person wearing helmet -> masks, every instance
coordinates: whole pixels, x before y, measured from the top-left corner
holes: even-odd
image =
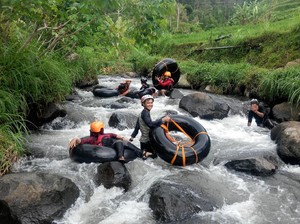
[[[259,104],[258,100],[256,99],[252,99],[250,102],[250,109],[248,112],[248,121],[247,125],[250,126],[251,126],[252,120],[254,118],[257,125],[257,126],[262,127],[266,127],[270,129],[271,129],[275,126],[274,125],[268,117],[264,106]]]
[[[122,140],[124,139],[123,137],[113,133],[104,133],[104,123],[100,121],[95,121],[90,124],[90,136],[81,138],[74,138],[70,141],[69,145],[69,149],[71,150],[76,146],[79,144],[89,144],[103,146],[110,147],[116,150],[118,154],[119,161],[123,161],[125,160],[124,155],[124,144]]]
[[[171,76],[172,76],[171,72],[167,71],[162,75],[161,79],[157,77],[154,78],[158,81],[158,85],[162,87],[162,89],[158,91],[158,95],[165,96],[170,94],[170,93],[173,89],[174,81]]]
[[[150,112],[153,107],[153,105],[154,99],[152,95],[144,95],[141,99],[141,104],[144,108],[140,114],[137,120],[134,131],[133,131],[129,140],[129,141],[133,141],[133,140],[137,135],[140,129],[141,133],[141,136],[139,140],[140,142],[140,147],[143,152],[143,158],[146,159],[150,156],[153,158],[157,157],[156,156],[155,152],[154,152],[150,143],[150,139],[149,136],[150,130],[160,126],[162,124],[166,122],[169,122],[171,118],[168,115],[162,118],[160,118],[154,121],[152,121],[151,117]]]
[[[131,80],[125,80],[125,82],[120,83],[118,87],[117,88],[118,91],[120,95],[124,96],[129,92],[129,88],[131,83]]]

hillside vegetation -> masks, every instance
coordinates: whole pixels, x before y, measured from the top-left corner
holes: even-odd
[[[35,125],[30,117],[38,117],[44,112],[47,105],[53,102],[61,102],[79,80],[93,79],[100,75],[110,75],[134,70],[141,74],[150,74],[155,64],[164,57],[174,58],[179,63],[182,73],[187,75],[187,79],[192,83],[194,88],[203,88],[210,84],[216,93],[254,96],[267,101],[271,104],[285,100],[298,104],[300,100],[300,83],[299,66],[284,68],[287,63],[300,58],[300,2],[291,0],[202,0],[109,0],[105,1],[91,0],[82,1],[74,0],[65,0],[39,1],[33,0],[21,1],[1,0],[0,5],[0,105],[0,176],[10,171],[12,163],[24,154],[24,136],[28,131],[28,124]]]

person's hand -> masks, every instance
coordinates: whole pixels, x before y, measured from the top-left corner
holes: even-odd
[[[129,140],[131,143],[133,140],[133,138],[131,136]]]
[[[81,140],[78,138],[74,138],[70,141],[69,145],[69,149],[74,149],[72,148],[76,147],[76,145],[80,144]]]
[[[162,118],[163,123],[164,122],[169,122],[171,119],[169,115],[168,115]]]
[[[252,104],[250,109],[255,113],[258,111],[258,105],[256,104]]]

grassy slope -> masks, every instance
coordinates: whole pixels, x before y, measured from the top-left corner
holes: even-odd
[[[299,48],[300,44],[300,2],[282,0],[277,2],[274,6],[273,21],[259,24],[251,24],[243,26],[227,26],[197,33],[187,34],[179,34],[166,37],[160,40],[154,52],[170,57],[171,54],[175,59],[180,60],[192,59],[201,62],[207,61],[210,62],[218,62],[222,61],[230,63],[246,62],[258,66],[269,68],[275,68],[284,66],[288,62],[300,58]],[[204,50],[213,47],[221,47],[223,46],[234,46],[238,47],[220,50]],[[213,40],[223,35],[230,35],[230,37],[217,42]]]

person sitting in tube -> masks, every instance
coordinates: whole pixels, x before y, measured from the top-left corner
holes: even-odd
[[[250,109],[248,112],[248,121],[247,126],[251,126],[252,120],[254,118],[257,125],[257,126],[262,127],[266,127],[270,129],[271,129],[275,126],[274,125],[270,119],[269,119],[264,106],[260,105],[257,99],[252,99],[250,102]]]
[[[160,126],[162,124],[166,122],[169,122],[171,119],[168,115],[162,118],[160,118],[154,121],[152,121],[151,117],[150,112],[153,107],[153,105],[154,99],[152,95],[144,95],[141,99],[141,104],[144,108],[140,114],[137,120],[134,131],[133,131],[129,140],[129,141],[133,141],[133,139],[137,136],[139,129],[141,132],[140,143],[140,147],[143,152],[143,159],[147,159],[149,157],[156,158],[157,156],[153,150],[152,146],[151,145],[149,136],[150,130]]]
[[[165,96],[170,94],[170,93],[173,89],[174,81],[171,77],[171,72],[167,71],[165,71],[161,78],[157,77],[154,78],[158,81],[158,83],[162,88],[162,89],[158,91],[157,95],[160,96]]]
[[[125,80],[125,82],[119,84],[119,87],[118,85],[117,89],[120,95],[124,96],[129,92],[129,88],[131,83],[131,80]]]
[[[69,149],[71,150],[79,144],[86,144],[97,145],[101,146],[110,147],[116,150],[118,154],[118,160],[122,162],[126,161],[125,160],[124,155],[124,144],[122,140],[125,138],[121,136],[113,133],[104,133],[104,123],[100,121],[95,121],[90,124],[90,136],[82,138],[77,138],[77,137],[72,139],[69,144]]]

